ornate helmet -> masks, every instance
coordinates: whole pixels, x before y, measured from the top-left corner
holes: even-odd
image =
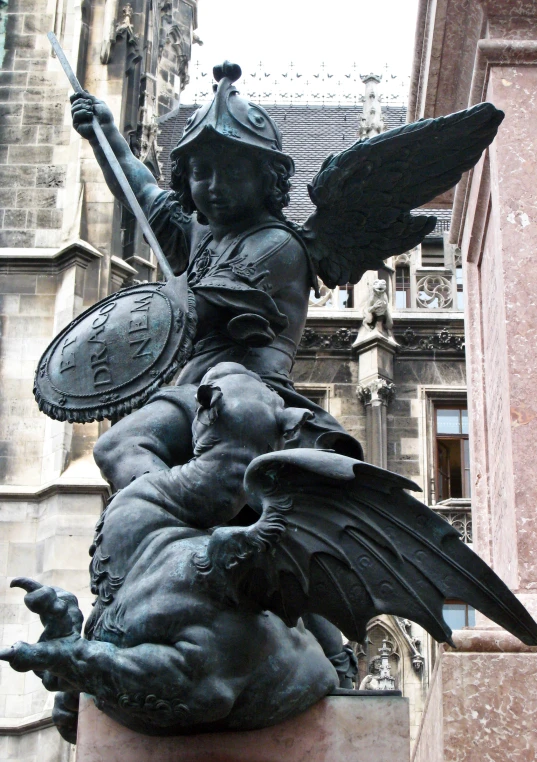
[[[242,75],[241,66],[225,61],[223,65],[214,67],[213,74],[218,84],[214,86],[215,96],[212,102],[196,110],[187,121],[183,135],[171,153],[172,161],[185,154],[189,153],[195,145],[209,138],[217,136],[237,145],[246,145],[270,155],[275,156],[287,166],[290,174],[294,174],[294,163],[291,157],[282,152],[282,138],[279,128],[264,109],[240,97],[237,88],[232,84]]]

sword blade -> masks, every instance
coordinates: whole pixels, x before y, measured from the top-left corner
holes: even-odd
[[[116,179],[122,190],[141,228],[148,243],[155,255],[166,280],[174,280],[175,276],[139,203],[122,168],[109,143],[95,115],[91,123],[100,146]],[[74,91],[78,93],[85,92],[70,65],[61,46],[53,32],[49,32],[47,36],[68,79]],[[185,279],[181,278],[178,284],[181,292],[180,300],[183,310],[188,312],[188,301],[186,283]]]

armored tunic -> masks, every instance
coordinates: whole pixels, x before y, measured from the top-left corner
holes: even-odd
[[[177,381],[177,386],[160,389],[151,399],[166,399],[192,414],[192,403],[187,403],[180,389],[186,385],[198,385],[207,370],[221,362],[236,362],[259,374],[267,384],[276,390],[288,406],[310,409],[316,415],[288,443],[289,447],[330,446],[355,457],[364,458],[360,444],[346,433],[342,426],[323,409],[296,391],[290,378],[298,345],[306,321],[309,290],[314,285],[314,274],[305,244],[290,226],[276,220],[252,227],[235,238],[224,248],[216,251],[210,230],[182,211],[172,192],[162,192],[154,202],[150,214],[150,222],[175,273],[186,273],[189,285],[195,294],[199,320],[192,358],[183,369]],[[235,340],[226,328],[232,318],[246,314],[258,315],[267,321],[273,334],[265,346],[253,347]]]

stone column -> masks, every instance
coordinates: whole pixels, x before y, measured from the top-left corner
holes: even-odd
[[[366,410],[366,455],[368,462],[383,468],[387,468],[387,407],[395,392],[395,385],[381,376],[377,376],[364,385],[359,385],[357,390],[358,395]]]
[[[359,360],[357,393],[366,410],[366,457],[368,462],[383,468],[387,468],[387,406],[394,395],[395,387],[393,383],[393,358],[398,345],[393,336],[393,322],[390,310],[386,281],[381,278],[368,283],[368,295],[363,308],[363,322],[353,346]]]
[[[363,103],[363,115],[361,119],[358,133],[359,139],[367,139],[375,136],[383,132],[385,127],[380,99],[377,91],[377,87],[382,80],[382,76],[371,73],[367,75],[360,75],[361,80],[365,86],[365,91]]]

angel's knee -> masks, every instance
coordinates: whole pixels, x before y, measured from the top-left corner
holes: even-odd
[[[94,458],[104,476],[117,489],[122,489],[143,474],[161,471],[188,460],[192,456],[191,421],[188,415],[178,406],[164,400],[158,400],[133,413],[113,426],[100,437],[94,448]]]

